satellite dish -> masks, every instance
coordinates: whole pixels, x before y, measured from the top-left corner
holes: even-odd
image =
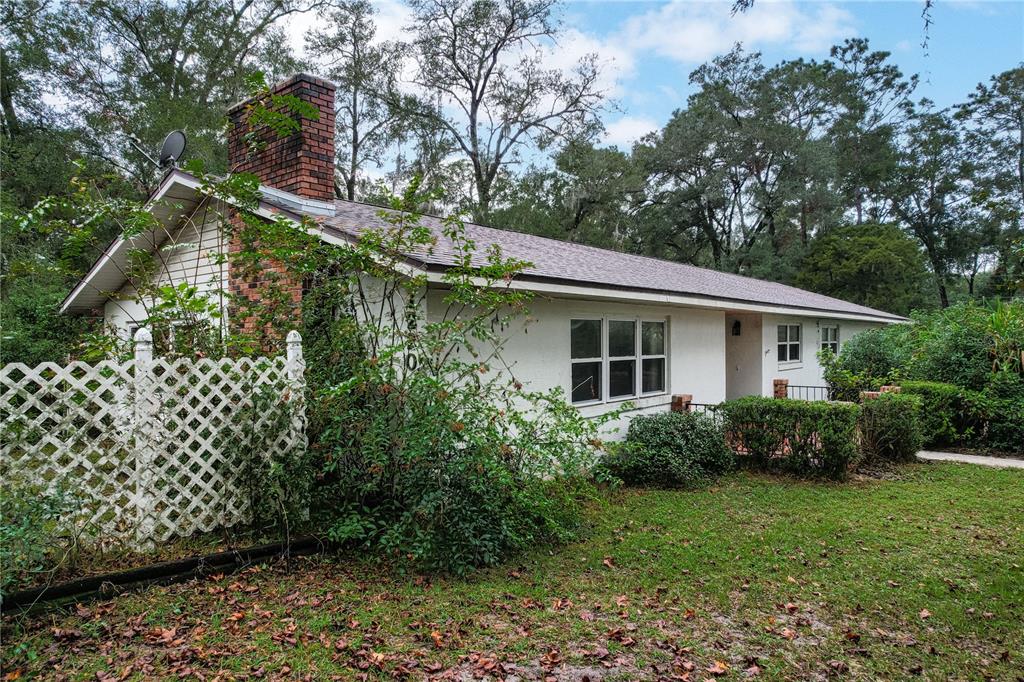
[[[175,130],[168,134],[163,143],[159,158],[159,164],[162,168],[169,165],[173,165],[181,158],[186,146],[186,138],[184,134],[181,130]]]

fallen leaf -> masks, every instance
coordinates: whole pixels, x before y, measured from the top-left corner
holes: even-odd
[[[921,619],[926,619],[930,618],[932,614],[927,608],[920,610],[919,615]]]
[[[717,660],[705,670],[712,675],[716,676],[720,676],[726,674],[729,669],[729,665],[722,661]]]

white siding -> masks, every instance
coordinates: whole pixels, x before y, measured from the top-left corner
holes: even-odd
[[[773,392],[773,379],[789,379],[790,385],[820,386],[825,385],[822,368],[817,360],[817,353],[820,347],[820,327],[824,325],[838,326],[840,346],[859,332],[884,326],[880,323],[839,320],[799,316],[782,316],[764,314],[763,319],[763,337],[764,356],[761,391],[762,395],[771,396]],[[777,358],[777,327],[783,324],[801,324],[801,361],[793,363],[780,363]]]
[[[580,411],[587,416],[595,416],[615,410],[625,402],[633,402],[636,408],[617,422],[609,425],[609,438],[623,438],[630,417],[639,414],[668,410],[672,394],[691,393],[695,402],[716,403],[725,399],[725,359],[724,312],[678,307],[638,305],[578,299],[551,299],[538,297],[529,304],[529,318],[507,330],[507,341],[502,355],[514,375],[528,390],[543,391],[559,386],[569,395],[571,387],[570,340],[570,319],[611,316],[649,319],[665,319],[667,323],[667,391],[659,395],[581,406]],[[428,298],[429,315],[433,320],[443,314],[443,291],[432,291]]]
[[[216,297],[227,287],[227,264],[218,262],[219,256],[226,248],[220,229],[220,215],[207,204],[198,209],[191,220],[186,220],[161,246],[156,256],[158,267],[158,283],[175,285],[186,282],[197,286],[200,291]],[[127,283],[118,292],[117,296],[104,305],[104,316],[106,324],[121,334],[127,334],[129,326],[136,324],[147,317],[145,306],[135,300],[135,289]]]

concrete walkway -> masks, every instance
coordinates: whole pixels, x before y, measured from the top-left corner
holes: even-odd
[[[933,461],[946,461],[975,464],[979,465],[996,467],[1009,468],[1024,469],[1024,459],[1004,458],[964,454],[947,452],[927,451],[920,451],[917,455],[918,459]]]

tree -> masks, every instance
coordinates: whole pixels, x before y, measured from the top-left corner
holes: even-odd
[[[887,191],[892,203],[892,211],[908,232],[917,239],[923,248],[933,275],[941,306],[948,307],[950,301],[947,286],[958,256],[963,255],[959,248],[966,242],[961,237],[963,230],[970,229],[969,203],[974,167],[963,147],[961,132],[946,111],[931,111],[930,102],[924,101],[908,129],[896,170]]]
[[[852,207],[857,224],[863,222],[868,212],[875,221],[882,217],[883,203],[879,194],[882,183],[890,174],[896,163],[896,137],[905,125],[913,109],[910,97],[917,85],[917,75],[906,79],[896,66],[887,62],[890,52],[870,51],[867,39],[847,39],[843,45],[831,48],[831,57],[836,60],[837,75],[843,82],[841,93],[844,112],[832,127],[831,134],[836,150],[840,189],[847,206]]]
[[[555,167],[551,169],[533,167],[521,177],[508,179],[509,188],[502,192],[505,198],[502,206],[491,211],[491,225],[596,246],[620,248],[629,243],[634,231],[634,221],[631,209],[632,200],[643,188],[643,177],[630,155],[615,148],[603,148],[580,142],[573,142],[561,149],[555,157]]]
[[[835,158],[826,133],[839,116],[838,82],[830,65],[797,60],[766,68],[757,53],[745,53],[740,46],[693,71],[689,80],[700,89],[688,99],[687,108],[676,112],[664,130],[637,147],[635,154],[648,172],[649,182],[643,211],[647,234],[641,236],[644,252],[694,262],[707,258],[714,267],[786,279],[786,270],[813,234],[838,222],[839,201],[834,190]]]
[[[52,16],[56,40],[50,55],[53,62],[48,74],[55,82],[59,96],[67,101],[69,113],[78,118],[91,133],[86,152],[108,160],[144,189],[149,189],[155,174],[150,162],[129,142],[134,138],[143,149],[156,150],[168,131],[183,127],[189,136],[189,158],[203,160],[210,170],[225,171],[226,159],[222,137],[224,110],[247,93],[246,78],[258,70],[273,79],[299,66],[290,53],[280,21],[290,15],[320,6],[325,0],[94,0],[62,3]]]
[[[398,91],[398,78],[402,67],[403,49],[400,44],[392,42],[375,43],[376,29],[373,19],[375,11],[368,0],[345,0],[325,14],[328,26],[307,36],[307,48],[326,68],[326,74],[337,86],[336,98],[338,112],[336,116],[338,169],[344,188],[339,188],[338,195],[351,201],[356,197],[357,179],[367,165],[382,166],[386,152],[402,132],[403,116],[401,112],[409,106],[395,106],[402,99]]]
[[[1002,282],[1000,294],[1013,293],[1015,287],[1005,276],[1016,258],[1013,247],[1024,235],[1024,64],[992,77],[989,84],[979,84],[967,101],[957,107],[956,118],[966,126],[965,141],[971,157],[978,163],[977,186],[972,198],[989,237],[985,246],[997,261],[994,270],[997,285]]]
[[[895,225],[863,224],[841,227],[813,240],[802,262],[796,281],[797,286],[859,304],[903,315],[927,304],[926,290],[928,275],[918,244]]]
[[[418,106],[409,113],[433,120],[448,132],[472,167],[472,212],[478,221],[485,220],[492,207],[496,179],[503,168],[519,160],[523,151],[533,145],[543,150],[557,140],[586,137],[599,126],[596,115],[602,101],[596,55],[587,55],[569,72],[544,67],[545,55],[538,45],[552,45],[561,31],[553,16],[558,0],[413,0],[416,71],[412,81],[440,106]]]

